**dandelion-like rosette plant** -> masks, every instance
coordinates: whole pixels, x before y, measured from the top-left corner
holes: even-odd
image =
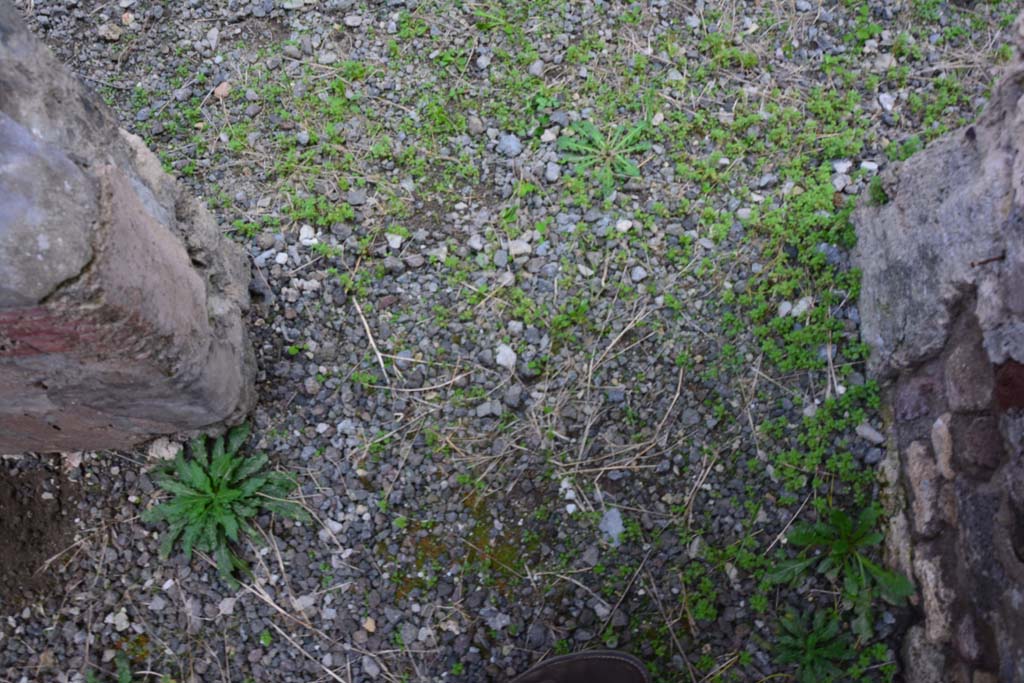
[[[226,437],[209,438],[202,435],[190,443],[191,458],[186,458],[182,449],[173,461],[155,471],[154,482],[171,497],[145,512],[141,518],[148,523],[166,522],[167,528],[160,543],[160,557],[166,560],[179,542],[187,560],[191,559],[194,548],[209,554],[215,559],[219,574],[232,585],[236,585],[235,572],[250,573],[247,564],[233,549],[245,536],[259,543],[261,539],[251,525],[251,520],[263,510],[297,520],[309,520],[306,511],[288,497],[297,486],[295,480],[281,472],[267,470],[268,457],[261,453],[245,457],[239,451],[249,434],[249,425],[241,425],[230,430]]]

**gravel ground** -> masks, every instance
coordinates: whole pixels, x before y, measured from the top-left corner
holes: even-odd
[[[658,681],[757,681],[790,671],[773,648],[780,615],[792,607],[838,604],[837,592],[820,576],[780,588],[764,582],[764,572],[785,553],[784,532],[795,519],[809,520],[829,504],[858,509],[876,497],[875,468],[881,460],[877,391],[863,376],[847,214],[855,199],[885,200],[875,174],[978,111],[1000,58],[1013,3],[875,2],[655,2],[254,0],[152,1],[20,0],[33,28],[213,210],[254,261],[252,329],[261,370],[252,446],[298,477],[314,525],[262,518],[267,545],[243,550],[256,575],[235,592],[202,559],[157,561],[155,531],[137,518],[157,498],[147,472],[154,452],[80,454],[63,462],[78,503],[73,545],[50,566],[54,590],[11,611],[0,624],[0,681],[81,681],[91,668],[111,677],[115,650],[128,652],[139,680],[216,681],[503,681],[545,655],[601,646],[624,648],[648,660]],[[847,680],[896,678],[895,651],[913,610],[877,607],[873,639],[858,643]],[[607,143],[588,171],[571,160],[564,139],[583,136],[579,121],[591,121]],[[643,148],[615,151],[616,127],[636,132]],[[624,173],[601,179],[606,160]]]

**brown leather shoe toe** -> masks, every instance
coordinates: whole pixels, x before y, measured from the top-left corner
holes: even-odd
[[[631,655],[613,651],[594,650],[556,657],[541,662],[525,673],[512,680],[511,683],[649,683],[650,679],[642,662]]]

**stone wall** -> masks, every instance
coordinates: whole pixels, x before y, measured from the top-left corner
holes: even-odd
[[[994,89],[993,97],[977,123],[934,142],[923,152],[888,170],[882,180],[890,201],[882,206],[860,206],[854,216],[859,240],[855,261],[864,273],[860,304],[864,338],[872,347],[870,371],[888,381],[892,422],[889,471],[895,501],[905,501],[892,518],[887,541],[889,562],[916,580],[922,620],[907,635],[903,656],[908,683],[1024,681],[1024,61],[1024,15],[1016,25],[1018,57]]]
[[[123,131],[106,107],[80,84],[27,30],[9,0],[0,0],[0,373],[0,453],[128,447],[154,435],[193,430],[242,419],[254,403],[254,361],[241,316],[248,306],[248,266],[242,251],[223,238],[209,214],[168,175],[139,139]]]

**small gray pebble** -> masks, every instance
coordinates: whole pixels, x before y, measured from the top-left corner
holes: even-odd
[[[497,151],[510,159],[516,157],[523,151],[523,146],[517,135],[510,133],[499,135]]]

